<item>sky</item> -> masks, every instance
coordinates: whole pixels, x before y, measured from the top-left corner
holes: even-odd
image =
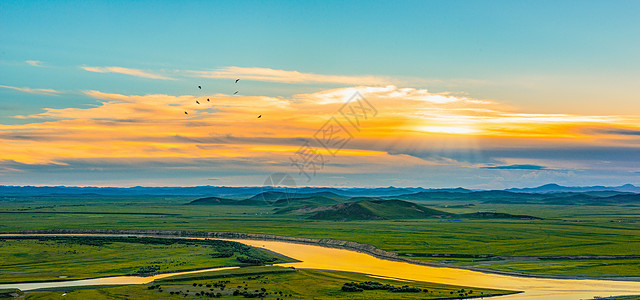
[[[0,7],[0,185],[153,186],[260,186],[273,174],[288,173],[298,186],[369,187],[461,187],[484,189],[537,186],[551,182],[569,186],[640,184],[640,21],[639,1],[495,1],[3,1]]]

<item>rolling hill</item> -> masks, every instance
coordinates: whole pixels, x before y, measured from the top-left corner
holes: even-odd
[[[204,198],[200,198],[192,201],[186,204],[193,205],[237,205],[237,200],[228,199],[216,197],[208,197]]]
[[[215,197],[206,197],[204,198],[200,198],[185,204],[188,205],[226,205],[249,206],[260,206],[267,205],[266,201],[258,200],[253,200],[249,199],[243,200],[237,200]]]
[[[570,192],[582,192],[605,191],[627,192],[636,193],[640,193],[640,187],[635,186],[631,184],[627,184],[619,186],[591,186],[573,187],[563,186],[556,184],[552,183],[533,188],[516,188],[506,189],[506,191],[520,192],[529,193],[547,193]]]
[[[483,203],[500,204],[536,204],[559,205],[611,205],[633,203],[640,202],[640,194],[635,194],[627,192],[613,191],[560,192],[539,193],[527,192],[518,192],[503,190],[494,190],[490,191],[458,192],[420,192],[402,195],[395,198],[400,199],[414,201],[479,201]]]
[[[489,212],[478,212],[474,213],[470,213],[457,215],[462,218],[475,219],[510,219],[531,220],[542,220],[542,218],[526,215],[514,215],[505,213]]]
[[[272,205],[278,207],[295,206],[288,211],[295,211],[295,207],[309,209],[327,205],[333,205],[348,202],[357,202],[368,201],[372,203],[378,203],[387,200],[399,200],[419,202],[424,201],[475,201],[487,204],[534,204],[557,205],[590,205],[594,206],[611,205],[640,205],[640,194],[615,191],[560,192],[540,193],[517,192],[502,190],[480,191],[472,191],[459,189],[446,191],[438,190],[424,191],[400,195],[391,199],[387,197],[369,197],[357,196],[352,198],[329,191],[306,193],[286,193],[282,191],[268,191],[259,193],[243,200],[230,199],[217,196],[197,199],[188,203],[194,205],[230,205],[259,206]]]
[[[530,193],[520,193],[496,190],[490,191],[458,192],[447,191],[429,192],[420,192],[402,195],[394,198],[405,200],[434,201],[453,201],[457,200],[468,201],[472,200],[481,201],[504,201],[508,202],[517,201],[515,202],[533,201],[549,197],[549,195]]]
[[[318,207],[292,208],[286,208],[278,213],[288,213],[302,215],[307,215],[309,219],[341,221],[376,220],[422,219],[435,217],[439,218],[482,219],[501,219],[524,220],[541,220],[541,218],[527,215],[514,215],[505,213],[489,212],[480,212],[461,214],[457,214],[429,208],[415,203],[401,200],[359,200],[361,201],[343,203],[329,206]]]
[[[282,199],[278,200],[273,203],[274,206],[317,206],[339,204],[345,201],[339,198],[334,198],[323,196],[311,196],[313,197],[300,198],[286,199]]]
[[[249,198],[250,200],[273,201],[285,200],[300,199],[310,198],[318,196],[329,198],[338,199],[345,199],[349,197],[344,196],[328,191],[317,192],[305,193],[297,193],[293,192],[291,193],[287,193],[279,191],[266,191]]]
[[[363,200],[359,201],[339,204],[323,207],[310,211],[309,219],[345,221],[358,220],[380,220],[403,219],[414,219],[425,218],[435,216],[450,216],[450,213],[428,208],[414,203],[400,200]]]

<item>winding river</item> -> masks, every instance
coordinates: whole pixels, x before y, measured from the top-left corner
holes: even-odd
[[[240,268],[238,267],[222,267],[220,268],[204,269],[198,270],[160,274],[152,276],[118,276],[87,279],[78,280],[24,283],[0,284],[0,289],[15,288],[25,291],[47,288],[54,288],[80,286],[118,285],[139,284],[145,284],[153,282],[155,280],[178,275],[200,273],[205,272],[226,270]]]
[[[374,276],[395,278],[399,279],[468,286],[523,291],[524,293],[499,297],[502,299],[591,299],[595,296],[602,297],[624,295],[640,295],[640,281],[628,281],[581,279],[559,279],[524,277],[495,274],[455,268],[443,267],[434,267],[380,259],[370,255],[350,250],[323,247],[319,246],[276,241],[245,240],[231,239],[233,241],[273,251],[300,261],[280,265],[300,268],[355,272],[368,274]],[[158,275],[148,277],[124,276],[68,281],[30,283],[0,284],[0,288],[18,288],[22,290],[30,290],[42,288],[96,285],[145,284],[157,279],[182,274],[220,270],[229,268],[210,269]],[[118,235],[95,234],[92,236],[116,236]],[[88,236],[93,234],[78,234]]]

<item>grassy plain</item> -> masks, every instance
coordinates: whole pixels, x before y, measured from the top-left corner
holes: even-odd
[[[388,251],[413,255],[412,258],[461,265],[477,265],[488,269],[516,271],[533,274],[591,276],[639,276],[638,259],[616,258],[602,260],[592,259],[541,260],[537,259],[512,261],[508,257],[537,256],[620,255],[637,255],[640,248],[640,206],[577,206],[518,204],[484,204],[478,201],[433,201],[417,202],[429,207],[455,213],[471,213],[479,211],[492,211],[541,217],[545,220],[502,220],[498,219],[454,220],[433,218],[404,220],[381,220],[341,222],[307,219],[300,216],[273,214],[272,206],[197,206],[183,205],[198,197],[173,197],[141,196],[131,197],[82,195],[77,196],[29,197],[5,200],[0,209],[0,230],[14,230],[60,228],[90,228],[191,230],[260,233],[313,238],[331,238],[366,243]],[[501,258],[455,258],[456,255],[492,255]],[[425,257],[431,254],[449,254],[449,257]]]
[[[285,267],[247,267],[238,269],[180,276],[176,278],[171,277],[160,280],[147,285],[134,285],[114,287],[104,287],[93,289],[62,289],[46,292],[28,292],[26,299],[59,299],[61,294],[65,293],[65,299],[178,299],[196,296],[210,298],[200,293],[209,293],[220,294],[220,298],[229,299],[244,299],[243,295],[233,295],[236,290],[251,295],[263,293],[263,298],[270,299],[419,299],[436,299],[459,298],[461,294],[471,296],[508,294],[513,292],[506,291],[483,289],[418,282],[410,282],[376,278],[362,274],[342,272],[334,272],[311,270],[297,270],[286,268]],[[422,289],[420,292],[394,292],[383,290],[367,290],[360,292],[346,292],[341,289],[344,284],[350,282],[364,282],[373,281],[398,287],[406,285]]]
[[[123,275],[143,275],[181,270],[208,268],[251,264],[239,261],[240,257],[254,256],[277,262],[291,261],[283,257],[237,243],[222,241],[188,241],[176,239],[132,238],[68,238],[50,237],[14,239],[0,237],[0,274],[0,283],[12,282],[66,280]],[[228,253],[221,255],[221,251]]]

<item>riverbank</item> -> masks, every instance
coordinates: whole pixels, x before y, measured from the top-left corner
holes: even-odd
[[[19,236],[0,236],[0,273],[1,283],[21,282],[66,281],[98,277],[120,276],[124,275],[147,276],[170,272],[185,271],[224,266],[243,266],[259,264],[291,262],[295,261],[269,251],[262,250],[239,243],[216,239],[198,240],[180,238],[111,236],[63,235],[21,235]]]
[[[40,299],[59,298],[62,293],[69,298],[80,299],[174,299],[178,295],[185,297],[189,296],[199,298],[203,296],[229,299],[238,296],[246,298],[283,299],[361,299],[382,300],[395,299],[399,300],[422,299],[464,299],[499,296],[513,294],[519,292],[437,284],[426,282],[401,282],[391,279],[377,278],[374,283],[369,275],[357,273],[302,269],[295,269],[277,266],[254,266],[224,270],[222,269],[203,272],[189,272],[178,275],[157,279],[151,282],[134,284],[113,285],[115,278],[100,278],[92,282],[103,281],[99,286],[83,286],[49,287],[28,290],[25,295]],[[353,283],[375,287],[356,291],[344,291],[342,287]]]
[[[606,277],[547,275],[539,275],[495,270],[422,261],[400,256],[396,253],[386,251],[375,247],[371,245],[350,241],[331,239],[323,239],[292,237],[267,234],[208,231],[176,230],[151,230],[129,229],[44,229],[42,230],[34,230],[0,231],[0,235],[30,235],[47,234],[74,235],[91,234],[144,236],[170,238],[203,238],[237,240],[279,241],[282,242],[312,245],[331,248],[350,250],[370,255],[380,259],[408,263],[418,265],[433,267],[462,269],[490,274],[513,276],[529,278],[561,279],[631,281],[640,282],[640,277]]]
[[[427,266],[400,261],[379,258],[365,253],[352,250],[314,245],[307,243],[299,243],[260,239],[247,239],[249,235],[241,234],[222,233],[223,236],[242,236],[246,239],[228,239],[251,246],[266,249],[295,259],[300,262],[279,264],[283,267],[292,267],[305,270],[325,270],[335,272],[348,272],[388,278],[396,278],[409,281],[426,282],[443,285],[463,286],[475,288],[516,291],[523,291],[524,293],[506,296],[501,296],[505,299],[563,299],[572,300],[580,298],[590,299],[596,296],[601,297],[615,295],[635,295],[640,289],[640,282],[635,281],[574,279],[555,279],[502,275],[457,268]],[[143,234],[151,231],[109,230],[110,234],[102,232],[76,230],[77,234],[71,234],[69,229],[55,233],[48,231],[49,235],[64,235],[91,236],[106,236],[110,235],[125,236],[150,236]],[[223,238],[207,232],[195,231],[152,231],[156,237],[192,239]],[[24,232],[21,234],[42,235],[47,234],[42,231]],[[12,235],[21,235],[15,231]]]

